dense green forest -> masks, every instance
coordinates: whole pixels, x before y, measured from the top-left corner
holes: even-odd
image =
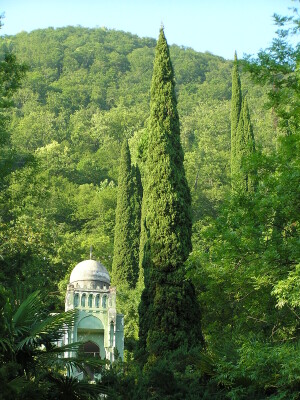
[[[20,62],[29,66],[22,86],[14,96],[14,106],[8,127],[12,152],[7,159],[1,158],[8,177],[2,181],[5,189],[1,191],[2,205],[3,236],[9,239],[1,250],[4,257],[2,269],[5,279],[26,281],[33,288],[42,285],[56,291],[57,284],[79,260],[88,256],[90,245],[94,247],[95,254],[110,270],[113,253],[113,237],[120,152],[124,137],[129,140],[133,163],[138,163],[143,173],[143,160],[147,139],[147,120],[149,116],[149,98],[155,40],[139,38],[127,33],[107,30],[66,27],[68,28],[40,30],[1,39],[1,52],[12,51]],[[172,46],[170,50],[175,72],[182,140],[185,153],[185,168],[193,199],[193,216],[196,240],[196,225],[208,216],[214,216],[230,184],[230,132],[231,62],[212,55]],[[271,114],[263,109],[264,92],[252,84],[246,76],[244,86],[249,93],[254,129],[257,133],[257,141],[267,152],[275,146]]]
[[[181,258],[180,270],[195,289],[199,307],[199,343],[193,348],[180,348],[145,366],[143,375],[134,357],[138,335],[138,306],[143,284],[138,277],[138,242],[131,258],[132,269],[126,284],[120,284],[120,309],[125,313],[127,348],[125,364],[116,363],[106,374],[103,383],[112,399],[226,399],[298,399],[300,390],[299,313],[300,300],[299,271],[299,182],[299,47],[289,47],[286,42],[287,32],[281,31],[272,48],[259,54],[255,59],[229,61],[217,56],[173,45],[169,48],[175,76],[179,130],[184,156],[184,169],[191,196],[191,242],[184,251],[190,256]],[[37,289],[49,295],[42,302],[50,311],[62,311],[67,281],[71,270],[80,261],[87,258],[91,244],[96,257],[112,272],[115,284],[126,279],[113,273],[118,262],[114,256],[114,237],[118,230],[118,214],[123,215],[117,193],[126,190],[124,184],[139,172],[148,197],[147,178],[150,167],[148,148],[154,147],[150,135],[154,128],[150,107],[150,91],[156,40],[102,28],[65,27],[56,29],[50,28],[0,37],[0,122],[1,126],[0,159],[0,275],[4,297],[18,289],[29,294]],[[277,17],[278,25],[288,21]],[[6,373],[0,371],[0,379],[5,380]],[[237,103],[235,120],[232,104]],[[119,171],[120,161],[125,167]]]

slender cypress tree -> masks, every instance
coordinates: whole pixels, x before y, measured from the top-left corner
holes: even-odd
[[[131,288],[135,287],[138,277],[138,260],[140,228],[141,200],[141,182],[139,172],[137,167],[131,167],[131,160],[129,148],[127,140],[122,144],[121,157],[118,181],[118,190],[116,214],[115,234],[114,239],[114,252],[112,270],[112,280],[114,285],[127,285]]]
[[[234,60],[232,75],[232,90],[231,113],[231,176],[233,177],[236,173],[236,166],[235,162],[236,150],[236,134],[239,122],[240,114],[241,110],[242,100],[241,83],[238,68],[238,64],[237,55],[235,51]]]
[[[249,109],[248,107],[247,98],[245,97],[242,102],[242,107],[238,126],[236,134],[236,152],[234,161],[235,169],[233,177],[233,187],[238,190],[242,190],[246,192],[250,191],[254,191],[256,183],[256,173],[255,169],[246,164],[255,151],[255,142],[252,125],[250,119]]]
[[[134,260],[134,268],[135,272],[134,277],[134,284],[136,284],[138,279],[139,273],[139,251],[140,243],[141,221],[141,209],[143,193],[141,177],[140,171],[138,165],[133,165],[131,170],[132,178],[132,194],[131,198],[132,220],[131,239],[132,247],[132,252]]]
[[[148,151],[146,165],[146,182],[143,200],[143,206],[141,252],[141,260],[144,270],[144,278],[145,288],[142,294],[139,326],[140,348],[148,360],[152,360],[183,345],[191,346],[201,343],[202,339],[200,320],[200,314],[193,285],[185,277],[184,263],[191,250],[191,198],[183,166],[183,152],[180,141],[180,131],[174,80],[174,75],[167,42],[162,27],[156,48],[151,90]]]

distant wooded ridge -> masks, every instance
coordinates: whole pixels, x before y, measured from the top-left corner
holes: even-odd
[[[124,138],[128,137],[133,163],[140,163],[143,177],[143,160],[147,138],[147,121],[149,114],[149,96],[156,40],[113,30],[93,29],[78,27],[55,28],[37,30],[30,33],[22,32],[14,36],[5,36],[0,39],[0,54],[9,51],[15,52],[18,62],[28,64],[28,71],[20,89],[14,96],[14,109],[9,125],[12,146],[19,154],[14,166],[25,164],[24,168],[16,171],[12,176],[14,183],[12,206],[10,211],[21,224],[23,232],[30,228],[34,237],[33,243],[42,239],[37,237],[34,226],[42,224],[48,235],[50,230],[52,237],[46,240],[45,258],[57,266],[55,277],[51,273],[48,277],[51,286],[65,275],[66,269],[84,258],[92,242],[96,254],[110,269],[112,257],[117,181],[121,144]],[[181,130],[181,139],[185,154],[185,169],[192,196],[194,225],[199,220],[216,214],[219,205],[229,185],[230,163],[230,130],[231,62],[208,53],[199,53],[193,50],[171,45],[170,49],[175,75]],[[267,151],[273,147],[270,118],[263,108],[265,97],[264,90],[253,86],[247,75],[242,75],[243,86],[248,93],[250,109],[255,116],[253,123],[258,145],[262,145]],[[59,247],[50,249],[54,237],[61,242]],[[34,197],[31,191],[31,181],[34,181]],[[33,156],[34,164],[25,160]],[[32,258],[40,257],[33,253]],[[17,253],[22,257],[22,250]]]

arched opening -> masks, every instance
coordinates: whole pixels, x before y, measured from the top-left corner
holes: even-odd
[[[100,358],[100,349],[98,345],[94,342],[90,341],[88,341],[81,346],[80,351],[84,353],[86,356],[91,357],[96,357]],[[85,366],[85,371],[86,371],[84,375],[88,380],[94,380],[95,374],[97,372],[93,367],[86,365]]]
[[[94,357],[100,357],[100,350],[99,346],[95,343],[91,341],[89,341],[83,344],[81,349],[83,353],[88,354]]]
[[[100,297],[98,293],[95,298],[95,307],[98,308],[99,308],[100,302]]]
[[[86,305],[86,295],[87,294],[83,293],[81,299],[81,307],[85,307]]]
[[[91,293],[88,298],[88,307],[92,308],[92,304],[93,296]]]
[[[105,294],[102,298],[102,307],[105,308],[106,308],[106,303],[107,297]]]
[[[77,292],[74,296],[74,307],[78,307],[79,305],[79,295]]]

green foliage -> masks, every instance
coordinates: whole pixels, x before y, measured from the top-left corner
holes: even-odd
[[[146,175],[144,167],[148,144],[149,91],[154,53],[155,40],[142,39],[124,32],[111,31],[100,28],[94,29],[68,27],[57,29],[47,29],[0,38],[0,54],[4,57],[6,51],[13,51],[20,62],[30,65],[21,88],[13,95],[15,107],[7,111],[11,118],[6,121],[6,134],[11,137],[11,144],[1,148],[0,163],[3,178],[0,183],[3,189],[0,193],[3,243],[0,262],[6,271],[11,262],[14,267],[16,279],[31,285],[28,276],[35,277],[32,289],[46,285],[54,291],[77,261],[86,257],[92,243],[96,257],[99,257],[110,270],[113,256],[113,243],[118,172],[121,144],[125,138],[129,139],[133,162],[139,164],[143,181]],[[186,174],[192,193],[193,221],[198,223],[208,215],[215,215],[228,185],[229,128],[230,69],[231,63],[208,53],[203,54],[176,46],[170,46],[177,78],[178,108],[181,118],[181,137],[186,157]],[[46,262],[47,280],[39,280],[38,265]],[[40,223],[43,233],[29,234],[30,241],[24,240],[30,224],[35,232]],[[251,83],[246,83],[253,100],[250,106],[259,110]],[[6,285],[14,285],[14,275],[9,275]],[[16,257],[28,266],[23,269],[12,257]],[[16,249],[6,242],[11,238]],[[14,232],[14,226],[19,226],[17,236]],[[262,123],[264,116],[254,123]],[[20,258],[16,250],[21,248]]]
[[[137,168],[132,168],[129,148],[127,140],[125,140],[122,147],[121,154],[120,166],[118,184],[118,193],[116,213],[116,219],[114,241],[114,254],[112,268],[112,280],[114,285],[118,286],[122,284],[134,288],[138,278],[138,253],[139,245],[140,223],[141,189],[141,183]]]
[[[190,400],[203,399],[224,399],[224,389],[210,378],[214,375],[212,358],[207,354],[202,351],[201,347],[187,351],[185,347],[181,347],[149,365],[141,371],[134,362],[114,363],[110,368],[104,372],[101,384],[107,389],[110,398],[115,399],[147,400],[152,399],[186,399]]]
[[[276,113],[276,118],[274,118],[274,127],[277,128],[277,126],[287,134],[295,133],[299,128],[299,43],[294,45],[300,27],[298,10],[294,7],[292,16],[280,16],[274,13],[274,21],[278,28],[277,32],[277,37],[273,39],[271,46],[265,50],[261,50],[256,57],[249,56],[246,58],[245,69],[250,72],[253,80],[258,83],[267,87],[268,91],[268,108],[272,108]]]
[[[174,46],[170,48],[176,79],[177,105],[167,45],[160,39],[160,63],[156,62],[149,121],[150,85],[155,43],[153,39],[142,39],[124,32],[76,27],[40,30],[0,38],[0,102],[1,108],[0,191],[0,258],[1,280],[7,289],[20,285],[26,292],[45,287],[51,292],[46,301],[51,310],[61,309],[69,273],[77,262],[86,257],[91,244],[95,255],[111,270],[121,144],[128,138],[133,162],[139,165],[148,200],[143,203],[141,254],[141,274],[136,288],[118,284],[119,310],[126,315],[125,323],[127,363],[121,363],[106,372],[103,382],[110,397],[120,399],[167,398],[204,399],[297,398],[299,391],[299,237],[299,48],[288,45],[288,32],[281,27],[289,22],[296,33],[300,27],[297,17],[277,17],[279,36],[270,48],[262,52],[248,64],[234,61],[231,81],[232,62],[212,55]],[[28,351],[34,358],[28,367],[33,380],[26,379],[19,362],[4,359],[9,353],[0,352],[1,397],[7,399],[84,398],[89,387],[61,375],[53,366],[53,353],[43,365],[49,369],[43,376],[35,375],[41,365],[39,349],[35,347],[37,335],[16,336],[7,334],[7,290],[0,291],[0,326],[2,343],[13,348],[23,339],[28,340]],[[230,192],[230,95],[235,128],[239,119],[245,136],[240,143],[239,168],[247,177],[257,171],[257,187],[255,192]],[[138,337],[138,307],[144,279],[151,283],[142,295],[140,334],[141,361],[148,362],[142,372],[133,355]],[[206,349],[181,347],[185,339],[194,345],[201,334],[194,288],[200,301]],[[42,298],[41,309],[45,313],[35,326],[47,330],[52,323]],[[246,157],[248,138],[252,144],[252,124],[258,151]],[[177,109],[180,117],[180,138],[183,146],[185,171],[192,198],[192,207],[182,167],[183,154],[179,138],[179,122]],[[248,111],[246,105],[241,110],[241,85],[247,95]],[[191,221],[193,221],[193,252],[185,264],[191,248]],[[264,87],[254,86],[251,77],[255,78]],[[25,70],[24,63],[30,66],[19,88]],[[187,270],[195,288],[186,278]],[[132,169],[132,179],[139,181]],[[281,140],[282,132],[290,135]],[[268,110],[264,105],[268,95]]]
[[[191,228],[190,205],[190,193],[186,181],[183,166],[183,153],[180,140],[179,120],[177,110],[177,103],[175,94],[173,70],[170,59],[168,46],[162,30],[157,44],[151,89],[151,95],[149,129],[149,139],[147,161],[147,179],[145,191],[145,199],[147,206],[146,226],[151,235],[150,243],[151,251],[151,256],[159,269],[167,271],[177,266],[185,260],[191,250],[190,233]]]
[[[255,153],[255,143],[252,125],[251,124],[247,100],[248,98],[244,97],[240,114],[239,121],[235,137],[235,154],[231,161],[232,181],[232,186],[235,190],[254,191],[256,184],[256,175],[255,166],[251,165],[251,159]]]
[[[234,190],[254,191],[256,184],[256,174],[255,167],[251,163],[255,150],[255,142],[253,132],[253,128],[250,119],[248,104],[246,96],[242,99],[242,95],[241,84],[238,66],[237,54],[235,52],[232,74],[232,88],[231,111],[231,185]]]
[[[6,124],[8,116],[6,112],[13,104],[12,100],[12,96],[20,86],[25,73],[28,68],[23,64],[19,64],[16,59],[16,56],[10,52],[5,51],[3,55],[0,58],[0,145],[2,146],[7,140],[7,128]]]
[[[299,251],[299,127],[296,116],[299,88],[293,84],[297,79],[297,73],[292,65],[300,50],[287,47],[283,40],[274,41],[272,48],[260,53],[259,58],[247,67],[260,83],[272,84],[269,94],[269,104],[273,109],[273,136],[276,140],[276,147],[267,149],[265,141],[263,152],[242,161],[242,172],[251,172],[251,168],[257,171],[258,184],[254,193],[244,192],[232,193],[220,208],[217,219],[207,219],[203,225],[197,224],[197,247],[189,260],[189,266],[199,297],[203,313],[202,323],[208,349],[212,351],[215,367],[210,382],[217,382],[223,389],[227,399],[266,399],[297,399],[299,395],[298,349],[299,345],[299,301],[298,269],[300,256]],[[278,139],[280,130],[291,135]],[[245,119],[241,115],[240,124],[245,124]],[[261,127],[257,134],[263,133]],[[283,18],[281,22],[289,21]]]
[[[232,89],[231,112],[231,165],[232,175],[236,174],[235,167],[235,160],[237,151],[236,148],[236,139],[237,131],[239,123],[242,106],[242,97],[240,77],[238,67],[237,55],[235,51],[234,62],[232,72]]]
[[[296,367],[297,361],[292,355],[298,345],[299,339],[299,290],[297,283],[299,258],[299,200],[299,162],[294,159],[299,149],[299,134],[282,139],[275,154],[260,159],[258,166],[259,184],[255,193],[243,192],[233,195],[224,203],[216,220],[210,220],[199,234],[198,248],[189,259],[193,280],[199,292],[199,297],[203,315],[203,328],[208,348],[216,355],[218,367],[216,379],[228,388],[231,398],[265,398],[266,394],[272,395],[276,398],[293,398],[299,384]],[[281,362],[286,356],[287,368],[283,371]]]
[[[18,63],[15,55],[6,49],[5,48],[0,57],[0,191],[6,186],[5,177],[15,168],[19,160],[14,151],[10,150],[10,136],[9,132],[10,112],[13,105],[13,96],[17,90],[21,86],[21,82],[28,68],[23,64]]]
[[[122,146],[119,172],[115,230],[114,237],[114,253],[112,267],[112,284],[116,286],[118,291],[117,304],[118,311],[123,314],[126,322],[124,328],[126,358],[130,356],[135,347],[138,336],[138,305],[140,296],[136,288],[139,272],[139,244],[141,224],[141,213],[142,187],[140,174],[137,166],[132,166],[130,152],[127,139],[125,139]]]
[[[248,398],[263,399],[269,398],[276,399],[299,399],[299,362],[298,357],[299,345],[290,344],[286,343],[278,345],[271,345],[268,343],[252,340],[250,341],[245,341],[239,351],[240,359],[236,365],[226,358],[219,361],[217,368],[216,378],[227,389],[227,397],[231,399],[250,399]]]
[[[140,310],[140,347],[148,356],[148,362],[152,363],[155,359],[185,343],[192,346],[201,341],[200,315],[195,296],[194,289],[190,282],[185,280],[183,265],[191,249],[191,214],[190,209],[191,199],[185,176],[183,165],[183,152],[181,147],[179,121],[176,97],[174,87],[174,75],[167,43],[162,28],[161,30],[156,49],[151,91],[148,151],[146,165],[146,180],[143,200],[142,223],[143,236],[141,243],[141,255],[144,274],[145,289],[142,294]]]
[[[181,137],[184,150],[185,150],[184,165],[189,186],[191,191],[192,199],[192,217],[194,225],[201,224],[206,216],[216,216],[219,205],[220,206],[230,182],[230,103],[227,99],[226,101],[210,101],[199,103],[193,112],[181,119],[182,123]]]
[[[22,301],[17,298],[5,296],[5,302],[1,304],[1,324],[3,328],[0,339],[0,379],[4,380],[4,388],[5,398],[26,399],[58,399],[97,398],[102,391],[100,386],[89,385],[63,375],[75,367],[81,370],[90,363],[95,368],[101,369],[103,363],[78,357],[74,358],[66,357],[66,352],[77,352],[81,343],[76,343],[58,346],[58,343],[74,324],[76,319],[76,309],[63,313],[51,314],[46,310],[42,295],[38,292],[34,292]]]

